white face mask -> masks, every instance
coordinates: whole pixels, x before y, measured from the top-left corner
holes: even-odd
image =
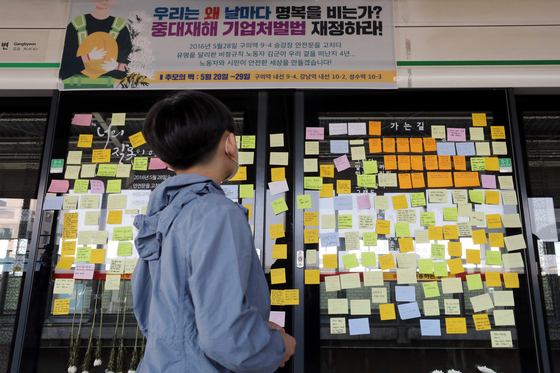
[[[239,162],[229,155],[228,150],[228,138],[226,138],[225,150],[226,154],[230,159],[236,163],[236,168],[234,172],[227,178],[222,181],[222,183],[227,181],[234,177],[237,172],[239,168]]]

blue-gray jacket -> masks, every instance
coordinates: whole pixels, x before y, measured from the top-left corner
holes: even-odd
[[[247,222],[247,210],[227,198],[220,186],[209,178],[193,174],[181,174],[166,180],[151,193],[146,215],[138,215],[133,223],[139,230],[135,243],[141,258],[132,276],[135,315],[147,340],[145,355],[138,368],[138,372],[252,372],[274,372],[281,363],[285,352],[284,342],[278,331],[270,329],[268,323],[270,308],[269,290],[255,249],[250,228]]]

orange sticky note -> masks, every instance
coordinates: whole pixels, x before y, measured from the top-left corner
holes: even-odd
[[[381,140],[380,138],[370,138],[369,141],[369,153],[382,153]]]
[[[428,172],[428,188],[449,187],[453,187],[453,178],[451,172]]]
[[[373,136],[381,136],[381,122],[379,121],[369,121],[369,134]]]
[[[443,231],[442,227],[438,226],[429,226],[428,228],[429,240],[443,240]]]
[[[407,138],[397,138],[397,152],[402,153],[400,152],[408,153],[410,152],[409,141],[409,139]]]
[[[455,187],[459,188],[464,187],[475,187],[480,186],[480,184],[478,172],[454,172],[453,174],[455,183]]]
[[[412,183],[410,174],[406,173],[400,173],[399,175],[398,173],[399,184],[399,188],[402,189],[411,189],[412,187]]]
[[[462,255],[462,243],[460,242],[448,242],[448,252],[450,256],[456,256],[461,257]]]
[[[376,223],[376,233],[378,234],[382,234],[389,235],[390,233],[390,221],[381,220],[377,220]]]
[[[122,219],[123,211],[121,210],[110,210],[108,211],[107,224],[120,224],[122,223]]]
[[[485,230],[483,229],[479,229],[481,230],[474,230],[472,233],[473,244],[477,245],[478,244],[485,244],[487,243],[487,239]]]
[[[393,138],[383,138],[383,152],[386,153],[395,153],[395,139]]]
[[[451,170],[452,166],[451,165],[451,156],[440,156],[438,157],[439,165],[439,169],[442,170]]]
[[[402,171],[407,171],[411,169],[411,161],[410,156],[406,155],[398,155],[398,169]]]
[[[504,247],[504,244],[503,233],[489,233],[488,236],[491,248],[492,247]]]
[[[395,155],[385,155],[384,158],[384,164],[385,170],[397,170],[397,156]]]
[[[485,166],[487,171],[499,171],[499,159],[496,157],[486,157],[485,159],[484,157]]]
[[[420,138],[410,138],[410,149],[412,153],[421,153],[423,152],[422,139]]]
[[[106,249],[92,249],[90,253],[90,259],[89,263],[96,264],[103,264],[105,260],[105,257]]]
[[[499,205],[500,203],[500,192],[498,191],[485,191],[485,198],[486,204]]]
[[[447,266],[448,264],[450,274],[453,275],[465,272],[462,262],[462,258],[457,258],[455,259],[447,260]]]
[[[467,334],[466,318],[447,318],[445,319],[446,323],[446,330],[447,334]]]
[[[379,263],[382,270],[386,270],[391,269],[396,267],[393,256],[392,254],[388,254],[384,255],[379,255],[378,258]]]
[[[443,228],[444,234],[444,238],[445,240],[458,239],[458,230],[456,225],[444,225]]]
[[[409,208],[408,207],[408,203],[407,200],[406,195],[402,194],[404,195],[400,195],[394,196],[392,197],[393,205],[394,210],[405,209]]]
[[[401,238],[398,240],[399,244],[399,248],[401,253],[412,252],[414,251],[413,238],[411,237],[407,237],[405,238]]]
[[[472,118],[473,126],[476,127],[483,126],[487,126],[487,121],[486,114],[484,113],[472,113]]]
[[[330,184],[325,184],[324,182],[323,187],[324,188],[320,190],[319,193],[320,198],[332,198],[334,195],[334,186],[331,182]]]
[[[503,273],[504,280],[504,284],[506,288],[519,288],[519,282],[518,273]]]
[[[281,181],[286,180],[285,173],[285,167],[281,167],[279,168],[271,168],[271,181]],[[333,176],[330,177],[334,177],[334,165],[330,166],[333,168]]]
[[[486,272],[485,275],[485,279],[487,287],[501,287],[502,285],[500,274],[500,272]]]
[[[425,138],[423,139],[424,143],[424,149],[426,152],[437,151],[437,149],[436,142],[434,138]]]
[[[383,320],[395,320],[396,318],[395,308],[393,303],[389,303],[391,304],[381,304],[379,305],[380,315],[380,319]]]
[[[480,264],[480,250],[468,249],[466,251],[466,262],[469,263],[476,264]]]
[[[453,156],[454,169],[457,170],[466,171],[466,157],[464,156]]]
[[[337,180],[337,193],[340,194],[350,194],[351,192],[351,180]]]
[[[337,254],[324,254],[323,257],[323,268],[326,269],[332,268],[336,269],[338,267],[337,262]]]
[[[320,175],[321,177],[325,177],[334,178],[334,165],[321,165],[320,168]]]
[[[487,214],[486,216],[487,226],[489,229],[498,228],[502,228],[501,218],[500,214]]]
[[[423,157],[421,156],[411,156],[410,158],[412,171],[413,170],[418,170],[422,171],[424,168],[423,161]]]
[[[112,149],[94,149],[92,152],[92,163],[105,163],[110,162],[111,150]]]
[[[425,188],[425,186],[424,173],[412,173],[411,175],[413,188]]]
[[[438,165],[438,159],[437,155],[426,155],[424,156],[425,160],[425,164],[426,170],[438,170],[439,166]]]

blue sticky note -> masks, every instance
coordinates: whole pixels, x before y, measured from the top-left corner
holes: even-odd
[[[349,145],[348,140],[331,140],[330,143],[330,149],[331,153],[336,154],[344,154],[349,153]]]
[[[64,197],[65,196],[58,196],[54,197],[45,197],[43,208],[43,210],[61,210],[63,205]]]
[[[369,318],[359,318],[357,319],[350,319],[348,320],[349,328],[349,334],[352,335],[361,335],[370,334]]]
[[[456,147],[457,155],[462,156],[474,156],[476,155],[475,146],[473,142],[466,142],[464,143],[456,143]]]
[[[396,301],[399,302],[415,302],[416,300],[415,286],[395,286],[396,297]]]
[[[438,142],[436,143],[437,147],[437,154],[440,155],[447,156],[451,156],[456,155],[455,147],[455,143],[453,142]]]
[[[339,246],[340,244],[339,237],[339,233],[337,232],[333,232],[329,233],[324,233],[320,234],[321,246],[324,247]]]
[[[440,320],[435,320],[421,319],[420,321],[421,333],[422,336],[441,336],[441,331]]]
[[[419,318],[421,317],[419,309],[418,304],[417,302],[411,302],[413,303],[398,304],[399,315],[402,320],[405,320],[415,318]]]
[[[333,198],[334,208],[334,210],[352,210],[353,208],[353,203],[352,196],[348,195],[346,196],[337,196]]]

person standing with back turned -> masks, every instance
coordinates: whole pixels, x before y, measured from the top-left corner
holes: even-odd
[[[210,95],[195,91],[184,91],[162,99],[151,108],[146,117],[143,130],[144,137],[154,151],[177,175],[166,180],[151,193],[146,215],[138,215],[133,223],[139,230],[135,243],[140,259],[132,277],[135,315],[147,340],[145,355],[138,368],[138,373],[177,372],[210,372],[262,373],[273,372],[294,354],[296,340],[276,324],[268,322],[270,310],[270,295],[263,271],[255,249],[250,228],[247,222],[247,209],[225,197],[220,184],[234,175],[238,167],[238,154],[233,117],[226,106]]]

